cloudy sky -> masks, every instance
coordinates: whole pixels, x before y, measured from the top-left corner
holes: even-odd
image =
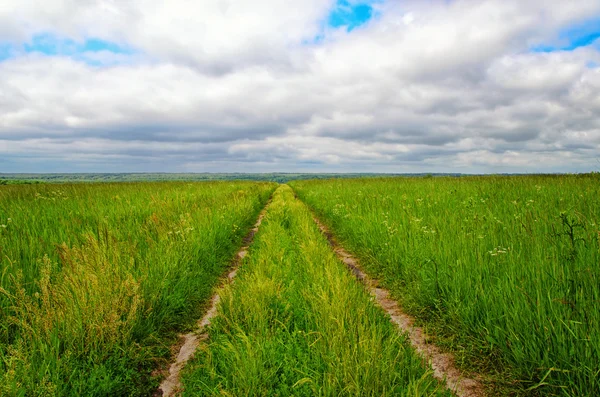
[[[269,172],[273,171],[334,172],[577,172],[600,171],[600,0],[333,0],[1,0],[0,5],[0,172]]]

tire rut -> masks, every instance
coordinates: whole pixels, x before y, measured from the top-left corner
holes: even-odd
[[[153,395],[155,397],[161,396],[166,397],[177,396],[181,391],[181,383],[180,376],[181,372],[187,363],[193,356],[201,341],[208,339],[208,333],[206,328],[210,325],[211,321],[217,314],[218,305],[220,301],[219,289],[218,287],[211,299],[209,308],[204,315],[197,323],[196,329],[192,332],[180,336],[180,341],[173,350],[178,352],[176,357],[169,367],[168,375],[161,383],[158,389]],[[248,253],[249,247],[253,241],[254,237],[258,231],[271,200],[269,199],[260,213],[256,222],[253,227],[242,240],[243,245],[236,254],[232,264],[231,269],[224,280],[224,284],[231,283],[237,274],[242,261]]]
[[[427,342],[427,336],[423,329],[414,325],[414,318],[403,312],[398,302],[391,297],[389,290],[379,287],[378,280],[371,278],[361,269],[359,261],[341,246],[330,231],[316,216],[313,211],[314,220],[338,257],[365,286],[377,303],[390,317],[391,322],[395,324],[401,331],[407,335],[412,346],[431,366],[434,372],[433,376],[446,384],[447,388],[460,397],[480,397],[486,395],[484,387],[478,379],[466,377],[455,365],[455,361],[452,354],[442,352],[439,347]]]

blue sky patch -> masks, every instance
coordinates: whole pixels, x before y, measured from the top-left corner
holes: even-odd
[[[1,43],[0,41],[0,62],[4,60],[8,59],[12,57],[13,50],[13,46],[9,44]]]
[[[368,22],[373,17],[374,13],[373,7],[368,3],[351,3],[347,0],[338,0],[335,8],[333,9],[328,18],[328,25],[335,28],[346,27],[348,32]]]
[[[379,15],[371,4],[383,2],[385,0],[365,0],[361,2],[352,2],[348,0],[337,0],[335,6],[321,23],[322,23],[320,31],[314,38],[302,41],[302,44],[309,45],[320,44],[325,40],[328,28],[345,28],[348,33],[365,24]]]
[[[532,51],[539,52],[572,51],[578,48],[587,46],[593,43],[600,38],[600,18],[595,18],[586,21],[580,24],[574,25],[562,30],[559,34],[555,44],[545,44],[534,47]]]
[[[85,54],[96,53],[106,51],[114,54],[129,55],[136,53],[135,49],[112,42],[96,38],[88,38],[82,41],[76,41],[72,39],[58,36],[48,33],[34,35],[29,42],[19,44],[11,42],[0,42],[0,62],[9,59],[13,58],[21,54],[41,53],[47,56],[65,56],[97,66],[98,62],[87,60]]]
[[[25,43],[23,47],[26,53],[39,52],[48,55],[64,55],[68,56],[75,55],[85,52],[94,52],[107,51],[119,54],[130,54],[134,52],[130,49],[119,45],[119,44],[96,38],[89,38],[82,42],[77,42],[68,38],[61,38],[51,34],[41,34],[33,37],[30,43]]]

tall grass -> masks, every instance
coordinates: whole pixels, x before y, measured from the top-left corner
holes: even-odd
[[[460,353],[463,367],[495,373],[499,393],[508,392],[530,395],[600,396],[600,178],[596,175],[577,176],[478,177],[458,178],[407,178],[296,182],[292,184],[298,195],[322,216],[344,243],[362,259],[370,273],[382,279],[407,310],[435,329],[439,342]]]
[[[224,183],[142,183],[133,184],[0,186],[0,395],[18,396],[23,395],[148,395],[158,382],[151,374],[169,357],[169,346],[178,330],[186,328],[197,318],[216,281],[224,270],[246,230],[252,223],[274,188],[274,184],[228,182]]]
[[[337,396],[341,395],[364,396],[398,395],[403,396],[448,395],[421,365],[421,361],[381,311],[375,307],[369,295],[338,260],[319,231],[306,207],[295,199],[289,186],[282,186],[275,193],[255,241],[233,285],[221,292],[220,313],[211,324],[209,341],[201,347],[184,377],[185,396]]]

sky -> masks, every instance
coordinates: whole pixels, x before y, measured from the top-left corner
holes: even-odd
[[[302,0],[43,0],[3,0],[0,5],[0,172],[403,172],[519,173],[600,171],[600,0]]]

